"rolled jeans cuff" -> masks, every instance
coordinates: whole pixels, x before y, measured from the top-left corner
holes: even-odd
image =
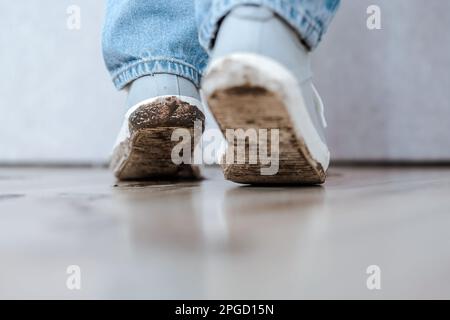
[[[214,1],[208,16],[204,18],[199,28],[199,37],[200,43],[208,52],[212,49],[219,26],[221,20],[232,10],[237,6],[242,5],[260,5],[269,8],[282,18],[298,33],[300,38],[309,49],[312,50],[317,47],[326,28],[300,6],[296,6],[285,0],[222,0],[220,1]]]
[[[159,57],[161,58],[142,59],[128,64],[113,74],[113,82],[117,89],[123,89],[126,85],[139,78],[145,76],[157,74],[173,74],[187,79],[194,83],[197,88],[200,88],[201,72],[192,65],[183,61],[171,58],[167,58]]]

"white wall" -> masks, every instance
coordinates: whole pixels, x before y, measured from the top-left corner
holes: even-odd
[[[450,160],[450,35],[450,2],[445,0],[343,0],[342,7],[324,42],[315,55],[316,82],[325,99],[330,127],[329,139],[335,159]],[[0,116],[0,162],[101,162],[106,160],[122,118],[124,95],[115,91],[103,66],[100,44],[100,29],[103,17],[103,0],[5,0],[0,2]],[[366,28],[366,9],[369,4],[379,4],[382,10],[382,30],[370,31]],[[73,3],[82,8],[82,28],[78,32],[66,29],[66,8]]]
[[[124,97],[113,88],[104,67],[101,54],[100,29],[103,18],[103,0],[19,0],[11,1],[1,0],[0,8],[0,69],[4,75],[0,78],[0,161],[6,162],[57,161],[73,161],[77,162],[104,161],[114,140],[122,115]],[[66,9],[71,4],[78,4],[81,8],[82,23],[80,31],[70,31],[66,26]]]

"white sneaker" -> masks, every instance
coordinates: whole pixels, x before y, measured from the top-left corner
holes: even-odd
[[[240,6],[233,10],[223,21],[218,32],[211,59],[202,86],[207,102],[223,133],[228,129],[269,129],[279,129],[279,169],[273,174],[264,173],[264,168],[268,163],[230,163],[224,154],[222,162],[225,178],[238,183],[282,183],[319,184],[324,182],[330,159],[330,154],[324,138],[324,130],[326,126],[322,101],[311,81],[310,56],[297,35],[284,21],[267,8],[256,6]],[[237,156],[236,141],[228,141],[228,149]],[[276,143],[276,139],[268,143]]]
[[[134,81],[129,88],[128,101],[129,109],[125,116],[124,122],[113,150],[110,166],[117,178],[121,180],[137,180],[159,178],[168,178],[172,179],[183,178],[200,178],[198,167],[188,164],[175,165],[172,159],[172,150],[179,142],[171,140],[173,131],[180,128],[184,128],[190,130],[193,137],[194,121],[201,121],[203,124],[205,119],[198,89],[190,81],[174,75],[161,74],[140,78]],[[195,147],[192,142],[191,153]]]

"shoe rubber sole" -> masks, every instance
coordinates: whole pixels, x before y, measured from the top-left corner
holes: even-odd
[[[175,164],[172,159],[172,150],[177,144],[180,148],[180,141],[172,141],[172,135],[175,129],[188,129],[192,138],[194,134],[194,121],[198,120],[204,122],[204,115],[195,104],[190,104],[175,97],[164,97],[141,103],[132,109],[126,118],[125,128],[128,127],[126,136],[114,149],[110,166],[118,180],[147,180],[167,178],[172,179],[197,179],[201,177],[198,167],[188,164]],[[190,149],[192,155],[195,147],[192,139]]]
[[[225,136],[226,129],[258,129],[279,129],[279,168],[277,173],[273,175],[261,175],[261,169],[267,167],[258,160],[258,164],[249,164],[247,154],[245,163],[226,163],[224,154],[221,161],[225,178],[234,182],[245,184],[321,184],[325,182],[326,176],[326,169],[315,159],[306,143],[301,129],[293,123],[288,105],[289,101],[286,97],[286,91],[292,89],[292,85],[284,83],[282,79],[271,78],[271,74],[264,74],[264,70],[259,69],[260,62],[267,63],[271,61],[258,61],[266,58],[255,58],[245,54],[238,54],[220,59],[208,69],[203,86],[209,107]],[[234,160],[237,156],[237,138],[233,141],[228,143],[228,148],[234,145]],[[249,150],[249,142],[246,138],[245,145],[245,150]],[[313,131],[309,130],[307,134],[314,135]],[[270,134],[268,134],[268,145],[270,145]],[[276,68],[282,68],[278,64]]]

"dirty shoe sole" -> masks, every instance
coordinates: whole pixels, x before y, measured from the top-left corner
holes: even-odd
[[[263,164],[259,161],[255,164],[249,164],[247,154],[245,163],[227,163],[225,154],[222,158],[222,165],[225,178],[238,183],[251,184],[320,184],[324,182],[329,161],[329,153],[327,147],[321,140],[311,120],[304,104],[300,88],[294,76],[276,61],[259,55],[243,53],[229,55],[214,61],[208,68],[203,84],[203,88],[208,104],[222,131],[226,136],[226,129],[256,129],[279,130],[279,166],[276,174],[268,175],[263,175],[261,169],[268,166]],[[233,149],[234,155],[233,159],[237,159],[236,139],[232,141],[228,141],[228,152]],[[269,154],[271,148],[270,133],[267,133]],[[245,139],[246,153],[249,149],[249,140]]]
[[[121,180],[139,180],[167,178],[172,179],[191,179],[200,178],[198,167],[188,164],[175,164],[172,159],[172,150],[177,144],[180,148],[180,141],[172,141],[172,135],[175,129],[187,129],[194,138],[194,121],[201,121],[203,131],[204,116],[201,110],[201,103],[194,98],[174,96],[165,96],[155,98],[142,102],[130,109],[126,116],[125,122],[113,152],[110,165],[116,177]],[[194,139],[190,139],[190,149],[192,153],[195,147],[193,143]]]

